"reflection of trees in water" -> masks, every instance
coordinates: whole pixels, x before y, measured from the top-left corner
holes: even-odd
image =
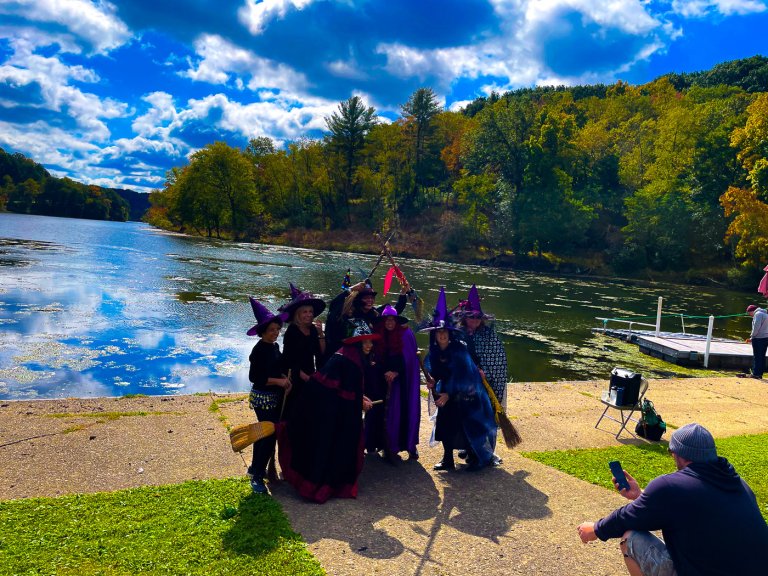
[[[281,485],[275,492],[295,527],[309,544],[324,539],[333,539],[348,543],[350,550],[362,556],[374,559],[391,559],[410,552],[418,561],[413,574],[421,574],[427,564],[436,563],[431,557],[433,545],[447,527],[497,543],[517,521],[548,517],[552,513],[547,506],[548,496],[526,482],[528,472],[520,471],[511,474],[500,468],[490,469],[475,474],[459,471],[441,475],[440,479],[444,484],[442,500],[434,479],[418,462],[405,462],[393,467],[368,456],[360,484],[360,493],[357,500],[332,500],[321,506],[309,504],[296,497],[289,485]],[[403,541],[375,525],[389,516],[400,522],[432,522],[430,530],[411,524],[407,527],[427,538],[426,545],[417,547],[411,542]]]

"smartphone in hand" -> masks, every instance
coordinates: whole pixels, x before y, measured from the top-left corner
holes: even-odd
[[[619,491],[624,489],[629,490],[630,486],[627,480],[624,472],[619,461],[609,461],[609,467],[619,487]]]

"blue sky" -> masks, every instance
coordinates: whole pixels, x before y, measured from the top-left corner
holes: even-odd
[[[397,119],[401,106],[418,87],[432,87],[448,109],[457,109],[477,96],[535,85],[611,83],[619,79],[639,85],[666,73],[705,70],[720,62],[768,53],[768,0],[118,0],[0,0],[0,147],[32,157],[57,176],[67,176],[86,183],[145,191],[162,187],[166,170],[184,164],[191,153],[216,139],[243,147],[251,137],[268,136],[279,145],[304,137],[321,137],[326,119],[341,101],[358,94],[386,121]]]

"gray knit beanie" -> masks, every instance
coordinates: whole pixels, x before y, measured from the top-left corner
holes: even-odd
[[[715,443],[712,435],[707,429],[696,423],[690,423],[678,429],[672,434],[669,446],[669,450],[680,457],[693,462],[705,462],[717,460],[717,455]]]

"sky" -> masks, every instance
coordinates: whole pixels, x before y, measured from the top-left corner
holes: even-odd
[[[216,140],[243,148],[252,137],[270,136],[278,147],[301,138],[320,138],[327,131],[325,121],[343,101],[356,95],[375,108],[382,123],[398,119],[401,106],[417,88],[431,87],[447,110],[457,110],[477,96],[540,85],[580,85],[623,81],[640,85],[667,73],[704,71],[721,62],[768,53],[768,0],[119,0],[0,0],[0,148],[33,158],[57,177],[66,176],[85,183],[144,192],[162,188],[168,169],[186,164],[191,153]]]

